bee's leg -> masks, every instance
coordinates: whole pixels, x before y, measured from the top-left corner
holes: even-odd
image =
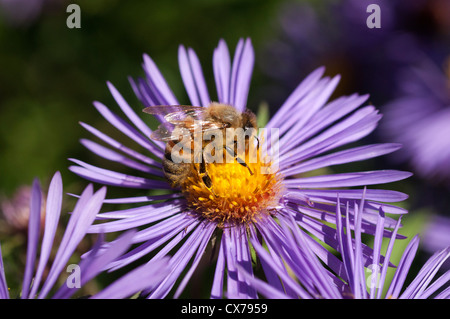
[[[254,137],[257,141],[257,150],[259,150],[260,144],[259,138],[255,135]]]
[[[199,166],[199,174],[201,177],[204,183],[207,187],[207,188],[211,188],[212,187],[212,183],[211,179],[207,173],[206,169],[206,165],[204,161],[202,161]]]
[[[207,188],[216,196],[217,196],[214,191],[212,187],[212,181],[210,177],[207,172],[206,168],[206,164],[204,156],[202,151],[202,159],[200,163],[198,173]]]
[[[245,167],[249,170],[250,175],[253,175],[253,173],[252,171],[245,161],[238,156],[237,155],[230,147],[226,146],[224,146],[224,148],[229,154],[233,156],[234,160],[235,158],[239,164]]]

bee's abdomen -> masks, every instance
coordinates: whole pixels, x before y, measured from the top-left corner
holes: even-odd
[[[191,171],[191,166],[193,162],[193,155],[188,152],[184,152],[178,151],[172,152],[175,145],[176,145],[173,141],[169,141],[166,146],[164,158],[162,163],[163,169],[165,175],[172,187],[179,187],[187,178]]]

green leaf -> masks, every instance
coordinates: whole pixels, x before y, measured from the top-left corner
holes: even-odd
[[[258,127],[262,128],[266,126],[268,122],[269,118],[269,107],[267,103],[268,102],[261,102],[258,108],[257,115],[257,123]]]

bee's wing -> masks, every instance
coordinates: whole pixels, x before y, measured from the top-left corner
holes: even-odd
[[[166,141],[178,140],[182,139],[182,137],[186,136],[190,136],[192,135],[189,129],[186,128],[181,126],[174,127],[170,126],[170,128],[166,123],[159,125],[158,129],[152,132],[150,138],[156,140],[163,141],[168,142]]]
[[[170,123],[177,125],[189,119],[192,120],[201,120],[205,118],[206,108],[199,106],[177,105],[160,105],[156,106],[152,106],[144,108],[143,111],[148,114],[164,116],[164,120]]]
[[[177,140],[184,136],[188,136],[192,134],[186,126],[185,122],[189,121],[192,122],[198,117],[197,114],[203,116],[205,108],[197,106],[179,105],[159,105],[155,106],[150,106],[143,109],[143,112],[154,115],[163,116],[162,123],[156,131],[152,132],[150,137],[153,139],[163,141]]]
[[[226,126],[223,124],[218,122],[204,121],[197,121],[194,123],[190,124],[183,122],[178,125],[174,126],[173,124],[166,122],[160,125],[157,130],[153,131],[150,137],[152,139],[163,141],[167,141],[180,140],[185,137],[192,138],[194,134],[198,133],[202,133],[215,130],[224,128]]]
[[[195,132],[201,132],[223,128],[226,127],[224,123],[205,120],[206,108],[198,106],[176,105],[161,105],[157,106],[146,107],[143,111],[153,115],[160,115],[164,116],[164,120],[157,130],[150,135],[152,139],[164,141],[177,140],[181,139],[183,137],[188,136],[192,137]]]

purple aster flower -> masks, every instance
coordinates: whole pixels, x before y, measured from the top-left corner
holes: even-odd
[[[449,233],[450,225],[450,217],[446,216],[438,215],[434,215],[431,219],[427,224],[424,231],[423,242],[423,248],[429,252],[433,252],[444,248],[450,244],[450,231]]]
[[[423,59],[422,63],[417,67],[409,69],[404,72],[401,80],[402,86],[402,91],[399,98],[386,105],[385,110],[386,115],[381,127],[380,134],[389,139],[404,144],[404,149],[396,155],[399,161],[408,161],[420,177],[436,181],[450,181],[450,175],[450,127],[450,98],[449,77],[427,59]]]
[[[415,236],[408,244],[395,271],[392,281],[388,285],[386,278],[388,268],[393,266],[390,260],[401,219],[401,215],[392,233],[385,255],[381,255],[381,248],[386,218],[381,206],[375,233],[373,248],[369,254],[363,253],[370,248],[361,242],[364,200],[364,196],[360,204],[354,203],[354,215],[348,214],[351,209],[349,203],[345,205],[337,205],[336,218],[338,249],[340,256],[340,272],[325,268],[307,242],[307,233],[297,227],[298,217],[292,214],[290,220],[286,219],[280,220],[287,238],[285,243],[275,240],[270,242],[282,246],[275,250],[278,256],[268,251],[256,241],[252,241],[253,246],[264,261],[279,277],[283,284],[278,280],[277,285],[271,284],[254,277],[243,269],[244,277],[264,296],[270,298],[299,298],[340,299],[344,298],[367,299],[393,298],[397,299],[425,299],[429,298],[444,299],[450,298],[450,271],[446,272],[433,281],[439,269],[450,256],[450,246],[434,253],[432,257],[426,262],[411,282],[406,287],[405,282],[419,245],[419,237]],[[286,267],[294,274],[295,279],[288,275]],[[281,256],[285,264],[278,262]],[[343,215],[341,210],[346,211]]]
[[[1,204],[1,209],[5,220],[9,227],[6,227],[13,231],[26,232],[28,227],[30,210],[29,209],[29,205],[31,197],[31,193],[32,189],[30,186],[21,186],[14,194],[12,198],[9,199],[7,198],[2,199]],[[45,198],[41,204],[41,208],[44,212],[41,217],[41,224],[43,227],[45,219]]]
[[[46,203],[46,217],[42,241],[39,240],[41,224],[42,209],[41,204],[43,200],[40,185],[36,179],[33,183],[31,193],[26,264],[23,280],[22,290],[20,294],[22,299],[37,298],[41,299],[46,298],[56,283],[77,246],[86,234],[86,231],[98,213],[100,209],[106,193],[106,186],[94,193],[92,185],[88,186],[81,195],[73,211],[53,261],[49,267],[49,271],[44,280],[44,275],[52,249],[61,212],[62,198],[62,181],[59,171],[54,176],[49,187]],[[106,265],[110,263],[128,249],[135,232],[128,231],[107,246],[103,245],[103,241],[101,237],[88,256],[77,265],[73,265],[79,270],[79,283],[67,280],[54,294],[52,298],[69,298],[83,285],[105,269]],[[163,259],[136,269],[118,280],[94,296],[94,298],[125,298],[141,290],[153,286],[165,276],[166,272],[163,267],[167,260]],[[0,248],[0,299],[10,299],[10,293],[8,288]]]
[[[436,214],[428,221],[423,232],[423,238],[421,248],[430,255],[437,251],[446,248],[450,243],[450,217]],[[448,261],[442,266],[442,269],[450,269],[450,260],[446,260]]]
[[[279,159],[271,158],[278,166],[279,170],[268,174],[251,174],[239,163],[207,163],[207,170],[214,186],[213,193],[195,172],[187,179],[181,188],[164,195],[150,195],[105,199],[105,204],[136,204],[140,206],[125,209],[121,207],[96,215],[100,222],[90,227],[91,233],[124,231],[130,228],[141,227],[132,240],[137,246],[111,264],[110,269],[118,269],[150,254],[152,262],[166,255],[173,255],[168,264],[171,273],[157,288],[145,292],[149,298],[164,298],[174,289],[174,298],[179,296],[201,261],[209,242],[215,241],[218,252],[211,292],[211,298],[257,298],[256,289],[242,276],[240,268],[253,273],[251,241],[269,244],[271,238],[285,242],[283,230],[277,222],[288,214],[296,214],[299,225],[328,245],[337,248],[338,243],[335,230],[325,223],[334,223],[338,191],[343,204],[361,197],[363,190],[356,187],[394,182],[409,177],[410,173],[391,170],[371,171],[305,176],[308,172],[336,165],[361,161],[393,152],[400,148],[399,144],[374,144],[335,151],[340,147],[363,138],[374,130],[381,116],[373,105],[361,107],[369,97],[355,94],[328,101],[339,81],[339,75],[333,78],[323,77],[324,69],[320,67],[303,80],[267,124],[266,129],[278,129],[280,140],[267,151],[272,152],[278,145]],[[86,139],[81,141],[89,150],[102,157],[136,171],[136,175],[126,174],[94,166],[76,159],[71,159],[76,165],[69,167],[73,172],[89,180],[103,184],[140,190],[172,190],[165,178],[161,162],[165,153],[165,144],[149,138],[153,132],[136,113],[112,84],[107,85],[125,117],[124,119],[99,101],[93,105],[110,124],[129,138],[133,143],[125,145],[88,124],[80,124],[108,146]],[[241,39],[238,43],[232,60],[226,42],[221,40],[213,55],[213,67],[217,96],[210,95],[199,60],[191,48],[179,47],[179,61],[181,76],[192,106],[208,106],[214,100],[234,107],[241,112],[245,110],[255,55],[250,40]],[[130,81],[135,94],[145,106],[188,104],[179,102],[149,55],[144,55],[144,69],[146,77]],[[408,195],[391,190],[368,189],[362,215],[362,228],[365,233],[374,234],[380,205],[391,214],[405,214],[405,210],[389,203],[403,201]],[[340,266],[333,254],[308,236],[313,251],[333,270]],[[277,274],[261,260],[265,275],[272,283]],[[253,172],[257,172],[262,163],[248,164]],[[396,221],[386,217],[386,227],[393,227]],[[184,275],[175,290],[176,282],[184,271]],[[143,148],[143,152],[134,151],[135,146]],[[383,234],[390,237],[391,231],[387,230]]]
[[[29,25],[37,19],[41,13],[45,0],[0,0],[0,17],[6,20],[10,24],[14,26],[24,26]]]

